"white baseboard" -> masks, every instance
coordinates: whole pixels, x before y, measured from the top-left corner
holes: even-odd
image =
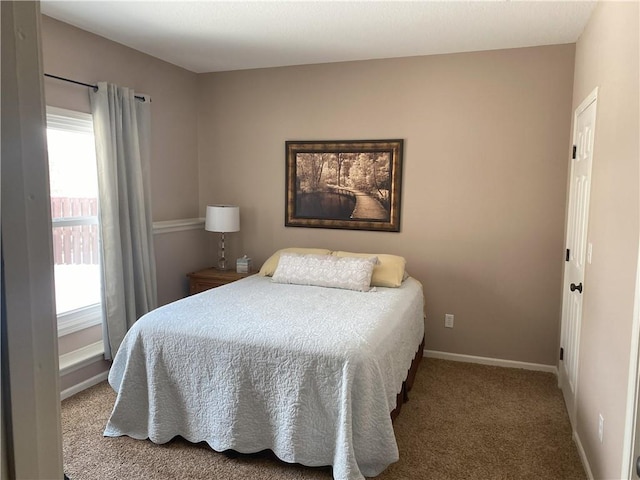
[[[558,375],[557,366],[532,363],[508,360],[452,353],[430,350],[424,350],[423,356],[433,358],[462,362],[504,367],[540,371],[551,373]]]
[[[106,371],[101,373],[82,382],[62,391],[60,395],[61,401],[66,399],[82,391],[100,383],[107,379],[110,372]]]
[[[573,439],[576,444],[580,458],[586,473],[589,480],[595,480],[592,472],[585,452],[582,444],[579,437],[575,431],[573,433]]]

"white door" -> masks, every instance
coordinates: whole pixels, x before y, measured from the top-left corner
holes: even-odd
[[[596,88],[574,112],[574,129],[573,136],[574,152],[571,164],[569,202],[569,208],[567,220],[567,236],[563,294],[561,341],[561,360],[559,364],[559,379],[572,425],[575,427],[575,404],[577,388],[580,328],[581,324],[583,296],[585,285],[584,280],[585,264],[587,260],[587,235],[591,172],[596,114],[597,92]]]

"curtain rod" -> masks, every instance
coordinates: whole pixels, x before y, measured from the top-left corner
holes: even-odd
[[[44,72],[44,76],[47,77],[67,82],[83,86],[90,88],[93,88],[94,90],[98,90],[98,86],[93,84],[89,84],[82,82],[50,74]],[[134,95],[135,98],[144,102],[146,101],[146,98],[142,96]]]

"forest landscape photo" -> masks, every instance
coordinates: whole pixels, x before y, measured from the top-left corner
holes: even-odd
[[[340,141],[336,142],[294,141],[286,142],[287,170],[287,199],[285,225],[295,226],[391,231],[399,231],[399,205],[401,180],[402,140],[375,140],[371,141]]]

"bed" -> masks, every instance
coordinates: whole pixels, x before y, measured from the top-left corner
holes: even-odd
[[[124,337],[109,374],[109,383],[118,394],[104,436],[128,436],[164,444],[178,435],[193,443],[205,441],[215,450],[248,453],[270,450],[283,461],[311,466],[332,465],[335,480],[353,480],[376,476],[399,458],[391,417],[398,413],[422,353],[424,334],[422,285],[409,276],[396,288],[376,286],[367,291],[280,282],[268,276],[254,275],[236,282],[197,294],[156,309],[138,320]]]

